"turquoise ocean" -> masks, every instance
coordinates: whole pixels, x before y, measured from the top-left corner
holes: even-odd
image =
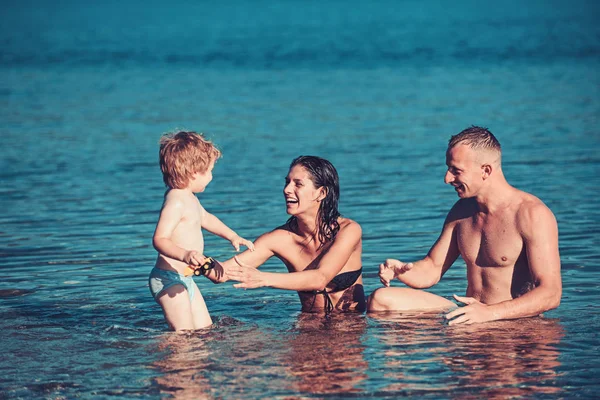
[[[210,399],[389,398],[595,398],[599,393],[600,305],[600,3],[593,1],[314,1],[56,1],[4,1],[0,18],[0,131],[3,142],[0,163],[0,399],[145,398]],[[502,143],[504,172],[510,183],[541,198],[554,212],[558,220],[564,291],[561,306],[539,318],[449,328],[440,316],[378,319],[363,315],[332,319],[300,315],[297,294],[273,289],[242,290],[196,278],[215,322],[212,328],[182,336],[167,331],[160,309],[148,292],[147,277],[157,255],[150,242],[165,191],[158,165],[158,141],[162,133],[180,128],[204,132],[224,153],[214,169],[214,180],[199,198],[204,207],[251,240],[287,220],[282,190],[290,160],[299,155],[319,155],[332,161],[341,176],[341,213],[362,224],[365,292],[378,288],[377,265],[388,257],[411,261],[424,256],[438,236],[446,213],[457,199],[454,190],[443,182],[448,137],[473,124],[488,127]],[[466,291],[465,263],[459,260],[432,291],[448,298]],[[235,254],[229,243],[206,233],[206,253],[222,260]],[[285,272],[281,263],[272,259],[262,269]]]

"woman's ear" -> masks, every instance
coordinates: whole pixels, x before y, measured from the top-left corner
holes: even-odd
[[[316,199],[317,202],[320,202],[325,199],[327,194],[327,190],[325,187],[321,187],[320,189],[319,187],[319,193]]]

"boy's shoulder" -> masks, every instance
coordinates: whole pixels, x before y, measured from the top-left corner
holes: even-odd
[[[188,190],[182,189],[168,189],[165,193],[164,198],[166,199],[177,199],[188,200],[193,199],[197,200],[197,197],[192,193]]]
[[[188,191],[180,189],[168,189],[164,196],[164,200],[163,207],[168,205],[170,207],[188,207],[192,205],[201,206],[196,196]]]

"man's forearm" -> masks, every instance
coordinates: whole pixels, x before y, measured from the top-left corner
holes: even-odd
[[[434,286],[440,279],[439,269],[435,268],[433,261],[428,257],[424,258],[424,259],[414,262],[412,269],[396,276],[398,279],[409,287],[417,289],[425,289]]]
[[[495,320],[512,319],[536,316],[552,309],[557,308],[560,303],[561,293],[560,289],[556,290],[551,288],[538,287],[517,298],[488,306],[493,315]]]

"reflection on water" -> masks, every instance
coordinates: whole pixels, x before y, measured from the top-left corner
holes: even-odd
[[[560,365],[558,345],[564,335],[564,331],[558,320],[535,318],[518,321],[511,321],[493,323],[483,329],[473,325],[447,329],[450,354],[445,360],[455,375],[462,377],[458,384],[469,393],[477,388],[479,392],[484,398],[504,398],[516,396],[530,396],[534,394],[554,394],[559,395],[562,389],[554,385]]]
[[[275,339],[268,333],[254,325],[247,325],[228,318],[223,318],[215,323],[213,327],[185,334],[166,333],[157,339],[157,350],[163,355],[152,365],[159,374],[154,380],[161,394],[172,396],[177,399],[216,398],[240,396],[254,392],[259,393],[265,390],[265,383],[270,382],[272,377],[282,378],[283,373],[277,359],[277,352],[273,346]],[[272,357],[265,357],[272,351]],[[154,352],[154,348],[149,348],[149,352]]]
[[[249,325],[227,318],[221,319],[210,329],[184,334],[166,333],[156,339],[158,344],[148,347],[148,351],[160,356],[151,366],[158,375],[153,381],[153,386],[160,394],[172,396],[177,399],[236,397],[255,398],[268,393],[290,396],[294,394],[330,394],[343,395],[363,393],[359,386],[366,377],[367,364],[364,357],[361,339],[367,325],[364,315],[355,315],[348,319],[337,316],[325,319],[321,316],[300,314],[291,329],[278,332],[262,329],[255,325]]]
[[[182,335],[166,333],[156,338],[157,344],[147,348],[158,359],[151,365],[157,375],[152,381],[152,391],[179,399],[210,398],[251,398],[270,393],[274,396],[340,397],[389,396],[472,398],[498,399],[539,395],[564,396],[563,388],[556,384],[561,368],[559,344],[566,334],[562,325],[555,319],[533,318],[520,321],[495,322],[481,326],[468,325],[449,327],[442,322],[439,314],[388,317],[384,320],[371,320],[359,315],[348,318],[325,318],[313,315],[298,315],[288,330],[271,330],[227,318],[220,319],[211,329]]]
[[[199,399],[210,398],[211,390],[210,382],[202,372],[211,368],[211,354],[207,343],[215,339],[210,334],[210,328],[203,333],[198,332],[183,334],[168,333],[158,340],[156,345],[147,349],[150,352],[164,355],[152,363],[151,367],[156,370],[157,376],[153,380],[153,384],[161,396],[170,395],[177,399]]]
[[[556,319],[532,318],[523,320],[494,322],[483,325],[461,325],[450,327],[444,324],[440,314],[388,316],[378,322],[380,328],[389,333],[381,337],[385,354],[385,373],[393,382],[382,388],[382,392],[427,395],[440,395],[449,391],[457,398],[499,398],[526,397],[536,394],[550,394],[560,396],[562,389],[555,384],[561,364],[559,360],[560,352],[558,346],[565,334],[563,326]],[[435,382],[430,381],[433,371],[436,376]]]
[[[303,394],[335,394],[343,397],[355,393],[360,393],[359,385],[367,377],[366,372],[368,365],[364,357],[364,346],[361,339],[366,332],[367,323],[364,316],[360,315],[341,316],[335,315],[325,319],[321,316],[311,315],[300,315],[293,330],[287,334],[286,344],[288,347],[283,360],[289,375],[293,378],[290,383],[290,388],[295,392]]]

